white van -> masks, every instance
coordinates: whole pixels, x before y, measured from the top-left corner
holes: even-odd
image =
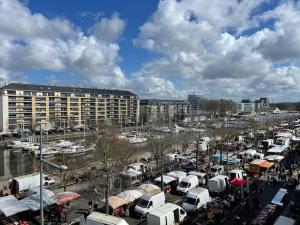
[[[199,187],[196,187],[188,192],[186,197],[182,205],[183,209],[184,209],[188,212],[194,212],[206,206],[207,203],[210,202],[210,198],[209,194],[208,189]]]
[[[264,155],[265,154],[261,153],[256,152],[253,157],[253,159],[264,159]]]
[[[173,161],[178,161],[179,159],[179,155],[175,153],[169,153],[165,155],[165,162],[170,163],[175,162]]]
[[[161,206],[165,204],[165,194],[159,190],[153,190],[153,191],[143,195],[144,196],[140,197],[134,209],[136,215],[140,216],[144,216],[152,210]]]
[[[124,219],[117,217],[101,213],[97,212],[92,212],[87,218],[85,224],[86,225],[129,225]]]
[[[196,187],[197,185],[198,187],[198,177],[194,175],[189,175],[184,178],[183,179],[179,184],[176,189],[177,192],[185,194],[190,190]]]
[[[220,165],[215,165],[211,167],[209,172],[208,173],[209,177],[212,177],[223,174],[224,172],[224,166]]]
[[[147,221],[148,225],[174,225],[181,224],[185,220],[187,215],[184,209],[183,209],[179,206],[175,204],[170,203],[166,203],[166,204],[162,206],[151,211],[147,216]]]
[[[251,158],[252,160],[254,156],[257,152],[257,151],[253,149],[249,149],[245,151],[245,159],[251,160]]]
[[[274,140],[272,139],[267,139],[262,141],[263,149],[267,150],[274,144]]]
[[[167,176],[170,176],[175,178],[179,181],[177,182],[181,182],[183,178],[185,178],[187,175],[187,173],[182,171],[172,171],[168,173],[167,172]]]
[[[219,175],[217,176],[212,178],[208,180],[208,190],[212,193],[220,193],[226,190],[226,186],[228,182],[229,181],[227,176],[223,175]]]
[[[207,183],[207,177],[206,173],[204,173],[193,171],[191,171],[187,174],[190,175],[194,175],[198,177],[198,181],[199,185],[206,185]]]
[[[233,170],[229,171],[229,179],[230,181],[236,178],[242,179],[246,176],[247,176],[246,172],[243,170]]]

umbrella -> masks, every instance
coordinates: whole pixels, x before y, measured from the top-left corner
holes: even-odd
[[[69,202],[73,200],[77,199],[81,196],[79,194],[72,192],[62,192],[60,193],[59,193],[53,196],[54,199],[58,205],[60,205],[64,203]]]
[[[144,194],[140,191],[136,190],[127,190],[123,192],[122,192],[117,195],[117,197],[119,197],[129,202],[133,202],[137,199],[141,197]]]
[[[143,184],[138,187],[138,189],[141,189],[146,192],[151,192],[153,190],[161,190],[159,189],[161,188],[156,185],[149,183],[147,184]]]
[[[235,178],[229,182],[231,185],[238,186],[243,186],[247,184],[247,181],[243,179],[239,178]]]

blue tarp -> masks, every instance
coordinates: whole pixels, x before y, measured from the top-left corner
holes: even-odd
[[[283,206],[283,203],[281,202],[284,197],[287,193],[287,189],[285,189],[281,188],[277,193],[271,202],[271,203],[276,205]]]

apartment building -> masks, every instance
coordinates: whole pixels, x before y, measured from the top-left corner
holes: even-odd
[[[3,131],[20,128],[33,129],[39,128],[41,122],[45,128],[53,128],[69,127],[96,126],[102,123],[120,123],[135,124],[139,118],[139,100],[138,96],[128,91],[71,87],[25,84],[11,83],[0,89],[0,129]]]
[[[143,120],[143,122],[150,122],[148,123],[167,121],[169,122],[182,120],[187,116],[189,116],[190,110],[190,106],[188,102],[183,100],[169,100],[149,99],[145,99],[140,101],[140,105],[141,117]]]

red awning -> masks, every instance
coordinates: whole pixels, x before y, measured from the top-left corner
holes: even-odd
[[[54,199],[58,205],[60,205],[64,203],[69,202],[73,200],[77,199],[81,196],[79,194],[72,192],[62,192],[60,193],[59,193],[53,196]]]
[[[243,186],[247,184],[247,181],[243,179],[239,178],[234,178],[233,180],[229,182],[231,185],[238,186]]]

